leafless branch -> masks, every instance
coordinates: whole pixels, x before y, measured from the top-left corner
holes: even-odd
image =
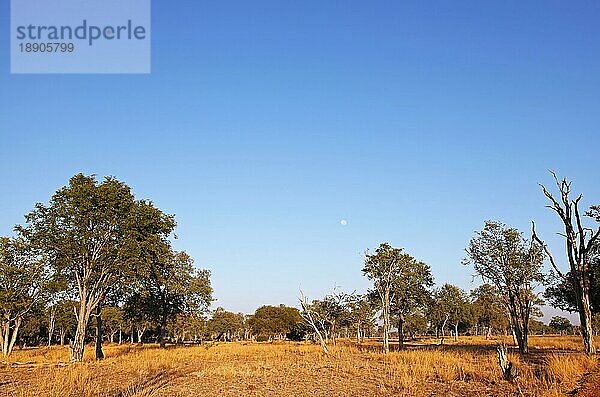
[[[532,220],[532,240],[535,240],[541,246],[548,257],[551,264],[554,270],[563,280],[568,281],[568,279],[558,268],[556,264],[552,255],[547,246],[537,235],[535,229],[535,224]]]

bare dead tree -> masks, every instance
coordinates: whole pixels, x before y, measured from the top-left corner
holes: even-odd
[[[555,173],[551,171],[560,194],[559,201],[542,185],[540,185],[544,194],[551,203],[545,206],[555,211],[564,225],[565,233],[559,233],[565,240],[567,257],[569,265],[569,272],[565,274],[558,267],[546,244],[537,236],[534,223],[532,223],[533,237],[543,248],[547,255],[554,270],[560,277],[571,285],[574,292],[579,314],[581,329],[586,354],[594,354],[596,350],[593,341],[592,317],[590,303],[590,254],[600,235],[600,227],[596,230],[584,227],[581,220],[579,205],[582,195],[573,200],[570,198],[571,190],[571,182],[566,179],[559,180]]]
[[[327,344],[324,340],[322,330],[324,330],[324,321],[318,313],[314,311],[311,304],[309,304],[308,299],[304,295],[302,291],[300,291],[301,296],[299,299],[302,310],[300,314],[307,324],[311,326],[313,330],[319,339],[320,344],[324,354],[328,356],[328,349]]]

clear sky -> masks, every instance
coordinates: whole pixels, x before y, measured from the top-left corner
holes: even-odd
[[[361,273],[363,252],[386,240],[431,265],[437,283],[451,282],[470,290],[473,270],[460,265],[468,241],[487,219],[499,219],[528,233],[531,219],[537,220],[539,234],[547,239],[564,265],[562,247],[554,235],[561,227],[546,205],[537,182],[551,183],[550,168],[575,180],[574,191],[583,192],[585,205],[600,202],[597,137],[600,118],[600,3],[596,1],[467,2],[289,1],[153,1],[151,75],[9,75],[9,1],[0,1],[0,210],[0,234],[8,234],[37,201],[44,202],[76,172],[113,175],[131,185],[139,198],[148,198],[178,219],[176,248],[188,250],[198,266],[211,269],[216,306],[249,313],[262,304],[296,304],[300,288],[311,298],[320,297],[334,287],[362,292],[370,285]]]

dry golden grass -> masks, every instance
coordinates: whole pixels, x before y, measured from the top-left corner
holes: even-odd
[[[105,351],[107,359],[97,362],[93,360],[93,349],[88,348],[85,363],[69,365],[67,348],[45,348],[16,351],[10,362],[0,366],[0,396],[57,396],[87,397],[106,396],[138,397],[161,396],[270,396],[274,395],[297,396],[366,396],[413,395],[558,396],[575,388],[583,373],[592,371],[598,362],[576,351],[561,351],[577,341],[573,337],[555,337],[532,338],[532,345],[542,347],[524,358],[512,353],[509,357],[518,364],[521,374],[515,383],[501,380],[493,345],[498,342],[475,337],[464,337],[456,344],[415,346],[385,355],[366,346],[358,347],[347,340],[332,348],[330,356],[323,356],[316,345],[297,343],[235,343],[165,349],[159,349],[155,346],[106,346]]]

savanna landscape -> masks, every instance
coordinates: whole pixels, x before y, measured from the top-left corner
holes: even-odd
[[[472,267],[483,282],[469,293],[452,284],[436,285],[429,265],[386,243],[364,254],[363,274],[373,285],[364,294],[334,290],[320,299],[308,299],[300,289],[297,307],[262,305],[253,314],[235,313],[220,307],[212,310],[213,294],[209,270],[196,268],[187,252],[173,250],[170,237],[176,225],[174,216],[165,214],[149,201],[136,199],[127,185],[110,176],[99,182],[94,175],[77,174],[45,204],[38,204],[25,217],[27,223],[15,226],[15,236],[0,239],[0,293],[2,314],[0,340],[2,351],[0,394],[8,396],[152,396],[245,395],[378,395],[522,395],[526,396],[597,395],[598,381],[598,325],[596,277],[599,270],[598,239],[600,229],[584,228],[578,207],[580,199],[571,200],[571,181],[554,177],[560,200],[542,185],[542,191],[563,223],[570,269],[558,269],[553,255],[533,227],[531,238],[497,221],[487,221],[470,241],[462,266]],[[540,320],[545,299],[555,306],[579,313],[580,325],[574,325],[567,317],[555,316],[546,324]],[[598,217],[598,206],[586,212],[590,218]],[[545,261],[551,262],[550,275],[544,274]]]
[[[600,397],[600,174],[598,170],[598,129],[600,125],[600,2],[552,0],[506,1],[298,1],[6,0],[0,6],[0,52],[0,134],[0,397],[194,397],[199,396],[462,397]]]
[[[416,395],[495,396],[562,396],[566,394],[592,397],[598,394],[597,360],[580,352],[578,337],[545,336],[532,338],[532,353],[525,357],[510,354],[522,371],[515,382],[504,381],[499,371],[494,345],[503,340],[486,340],[480,337],[467,337],[460,343],[441,346],[426,340],[400,351],[383,354],[376,340],[361,344],[341,339],[326,357],[317,345],[300,342],[257,343],[253,342],[210,343],[200,346],[159,349],[157,345],[111,345],[106,347],[106,359],[97,362],[89,353],[82,364],[69,364],[67,348],[43,348],[20,351],[0,369],[3,379],[0,393],[4,396],[146,396],[248,395],[253,396],[412,396]],[[590,378],[589,373],[596,374],[596,378]]]

